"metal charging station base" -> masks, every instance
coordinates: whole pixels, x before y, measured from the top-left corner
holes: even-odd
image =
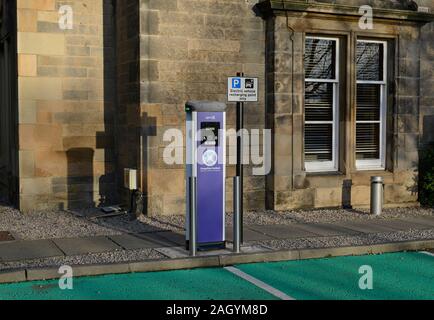
[[[197,244],[197,250],[200,251],[222,250],[226,249],[226,242],[219,242],[217,243],[207,243],[202,245],[200,244],[201,243]],[[186,244],[186,250],[189,250],[190,246],[190,243],[187,239]]]

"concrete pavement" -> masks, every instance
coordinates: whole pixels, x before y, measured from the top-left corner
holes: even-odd
[[[291,239],[315,239],[330,236],[346,236],[375,234],[381,232],[396,232],[401,231],[434,229],[434,216],[427,216],[414,218],[385,220],[351,221],[332,223],[327,223],[279,225],[249,225],[245,227],[246,241],[254,243],[244,247],[242,255],[232,255],[230,250],[200,254],[197,259],[190,259],[187,252],[184,248],[184,239],[182,234],[166,230],[133,234],[125,234],[112,236],[26,241],[13,241],[0,243],[0,262],[25,262],[29,260],[56,257],[66,257],[96,253],[123,251],[152,248],[165,255],[168,260],[159,260],[109,265],[81,266],[84,275],[91,274],[117,273],[130,272],[134,270],[164,270],[206,266],[227,265],[238,263],[265,261],[276,261],[296,259],[306,259],[330,256],[352,255],[389,252],[434,249],[434,239],[428,239],[420,241],[392,242],[370,246],[322,248],[313,248],[301,250],[275,250],[259,245],[254,245],[255,241]],[[23,268],[24,273],[14,272],[0,273],[0,282],[9,282],[20,281],[50,277],[57,277],[57,270],[50,268],[43,270]],[[229,227],[227,233],[229,242],[233,236]]]
[[[133,250],[149,248],[159,248],[182,247],[184,243],[184,234],[164,230],[163,231],[120,235],[79,238],[0,242],[0,262],[24,261],[26,260],[78,255],[125,250]],[[401,231],[434,229],[434,216],[387,220],[349,221],[330,223],[320,223],[280,225],[245,225],[245,238],[246,242],[269,240],[300,239],[318,238],[330,236],[349,236]],[[232,228],[227,228],[226,233],[228,241],[232,240]]]

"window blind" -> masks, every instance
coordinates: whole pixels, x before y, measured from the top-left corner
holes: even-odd
[[[336,170],[336,162],[335,147],[337,136],[337,121],[336,108],[337,99],[336,97],[338,84],[337,73],[337,46],[338,40],[331,38],[321,38],[307,37],[305,45],[305,54],[304,58],[305,66],[305,124],[304,129],[305,157],[306,169],[309,171],[323,171]]]

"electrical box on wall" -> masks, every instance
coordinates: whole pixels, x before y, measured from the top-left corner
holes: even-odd
[[[133,169],[124,169],[124,187],[129,190],[137,190],[137,170]]]

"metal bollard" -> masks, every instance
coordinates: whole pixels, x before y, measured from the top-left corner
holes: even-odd
[[[234,190],[233,194],[234,196],[233,200],[234,208],[233,231],[233,252],[236,253],[240,253],[241,231],[241,214],[240,216],[241,208],[241,187],[240,176],[235,176],[233,186]]]
[[[197,182],[196,177],[190,177],[189,180],[190,195],[189,204],[190,211],[189,222],[190,220],[189,229],[189,242],[190,256],[195,257],[197,254],[197,212],[196,203],[197,205],[196,196],[196,190],[197,192],[196,186]]]
[[[384,189],[384,179],[381,177],[375,176],[377,177],[371,177],[371,214],[376,215],[378,215],[377,216],[382,214],[383,205]]]

